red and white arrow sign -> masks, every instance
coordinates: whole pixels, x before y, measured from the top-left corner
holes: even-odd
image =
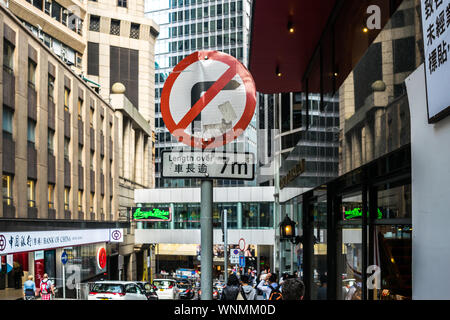
[[[232,141],[244,132],[254,115],[256,104],[256,90],[253,78],[247,69],[235,58],[225,53],[214,51],[198,51],[183,59],[174,69],[167,79],[164,85],[161,98],[161,111],[164,122],[169,131],[181,142],[193,147],[205,149],[210,149],[222,146]]]

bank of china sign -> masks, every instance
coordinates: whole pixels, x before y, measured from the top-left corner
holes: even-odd
[[[81,230],[69,230],[47,231],[21,232],[8,232],[6,233],[0,232],[0,255],[22,252],[51,249],[63,247],[73,246],[105,242],[123,242],[123,229],[117,228],[119,229],[103,229]]]
[[[450,52],[450,0],[421,0],[423,36],[424,42],[426,83],[428,107],[428,119],[429,123],[435,123],[450,114],[450,89],[449,85],[450,63],[448,55]]]

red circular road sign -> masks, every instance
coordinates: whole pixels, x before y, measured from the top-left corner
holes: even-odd
[[[232,56],[218,51],[196,51],[177,64],[165,82],[161,96],[161,113],[167,129],[181,142],[194,148],[210,149],[222,146],[232,141],[242,134],[249,124],[254,114],[256,105],[256,90],[253,78],[245,66]],[[206,126],[202,120],[203,129],[200,129],[200,136],[193,133],[194,120],[198,119],[206,108],[214,99],[216,104],[221,100],[225,102],[216,110],[210,106],[207,114],[220,120]],[[214,128],[216,134],[208,136],[205,133],[206,128]],[[240,100],[234,99],[240,91]],[[222,112],[222,120],[216,117]],[[187,126],[191,126],[191,132],[187,132]],[[178,113],[174,120],[174,111]],[[220,94],[221,99],[216,98]]]
[[[245,245],[245,240],[242,238],[240,238],[239,243],[239,249],[242,251],[246,250],[245,249],[246,243]]]
[[[106,250],[104,247],[102,247],[98,249],[97,254],[97,262],[99,269],[104,269],[106,266],[107,259]]]

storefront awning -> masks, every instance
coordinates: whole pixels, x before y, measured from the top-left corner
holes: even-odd
[[[282,1],[264,0],[253,1],[253,6],[249,61],[249,69],[255,81],[257,91],[261,93],[306,92],[305,79],[308,78],[308,92],[332,92],[338,88],[353,69],[403,0],[374,0],[369,3],[365,1],[355,0],[286,0]]]
[[[257,89],[260,93],[294,92],[302,91],[301,77],[304,73],[319,41],[320,37],[337,0],[322,0],[318,1],[302,0],[286,0],[282,1],[264,0],[253,1],[252,31],[249,68],[255,81]],[[289,28],[294,28],[291,33]],[[281,76],[276,75],[280,72]]]

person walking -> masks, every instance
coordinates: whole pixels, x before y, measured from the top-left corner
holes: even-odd
[[[54,295],[54,287],[52,282],[48,279],[48,275],[46,272],[43,276],[43,278],[40,283],[40,295],[42,300],[52,300],[52,295]]]
[[[233,273],[229,275],[227,284],[222,291],[221,300],[237,300],[238,296],[240,292],[240,285],[238,277]]]
[[[36,286],[33,280],[33,276],[29,274],[27,282],[26,280],[23,287],[24,291],[24,300],[34,300],[36,296]]]
[[[267,300],[270,298],[272,291],[277,290],[279,286],[277,282],[278,278],[277,274],[268,273],[266,276],[266,280],[263,280],[258,284],[257,289],[258,289],[263,292],[264,299]]]
[[[250,285],[249,284],[250,280],[248,275],[242,275],[241,278],[241,293],[245,301],[246,300],[256,300],[256,290]]]

